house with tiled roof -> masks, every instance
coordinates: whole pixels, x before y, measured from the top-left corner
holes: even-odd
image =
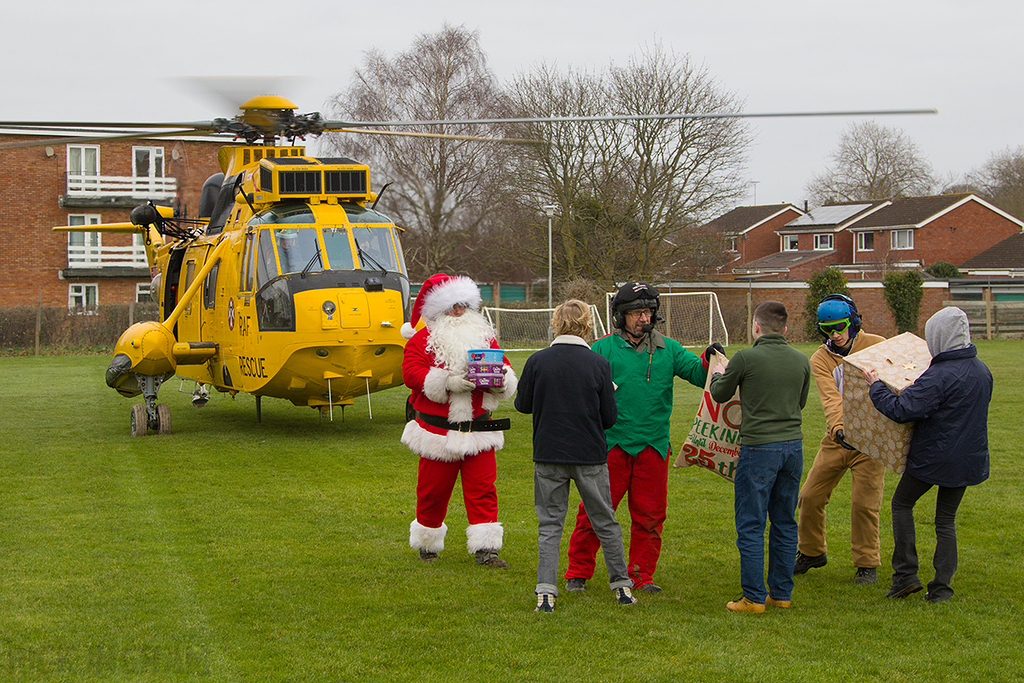
[[[769,277],[786,280],[805,280],[815,271],[849,262],[852,249],[852,238],[848,228],[864,218],[880,210],[891,202],[875,201],[828,205],[814,209],[785,224],[775,231],[778,237],[777,249],[774,253],[732,268],[733,274],[741,276]]]
[[[976,278],[1024,278],[1024,232],[1018,232],[957,265],[963,276]]]
[[[790,204],[777,204],[773,205],[743,206],[734,209],[706,224],[703,228],[717,231],[727,239],[727,263],[721,270],[726,271],[777,252],[778,248],[778,236],[776,231],[791,221],[804,215],[803,211]]]
[[[844,271],[874,275],[894,267],[927,267],[937,261],[945,261],[958,266],[1024,229],[1024,223],[974,194],[969,193],[908,198],[895,200],[848,226],[848,232],[852,236],[853,248]]]

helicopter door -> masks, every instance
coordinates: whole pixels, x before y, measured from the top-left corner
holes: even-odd
[[[178,341],[202,341],[203,313],[202,290],[198,290],[189,302],[185,302],[185,309],[178,322]],[[179,292],[184,293],[192,283],[197,272],[202,269],[209,255],[210,245],[203,245],[187,249],[185,256],[185,261],[181,269]]]

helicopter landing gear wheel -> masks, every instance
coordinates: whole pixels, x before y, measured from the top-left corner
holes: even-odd
[[[134,404],[131,409],[130,426],[130,432],[131,436],[145,436],[148,432],[148,416],[146,408],[144,404]]]
[[[157,433],[162,435],[171,433],[171,425],[170,408],[168,404],[159,404],[157,407],[157,416],[158,426]]]

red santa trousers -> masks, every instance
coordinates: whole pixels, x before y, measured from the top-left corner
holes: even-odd
[[[651,582],[660,555],[662,529],[666,518],[668,463],[671,456],[663,457],[652,447],[648,446],[635,456],[631,456],[618,446],[614,446],[608,453],[608,467],[612,504],[615,509],[628,491],[628,503],[631,521],[628,560],[628,571],[636,589]],[[589,579],[594,575],[596,554],[600,543],[581,502],[578,510],[575,528],[571,535],[568,556],[568,567],[564,577]]]
[[[441,461],[420,457],[419,462],[417,496],[416,521],[424,527],[440,528],[446,517],[449,502],[457,479],[461,473],[463,494],[468,520],[471,525],[497,522],[498,507],[495,483],[496,475],[496,452],[492,449],[454,461]]]

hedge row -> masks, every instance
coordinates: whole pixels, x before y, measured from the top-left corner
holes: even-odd
[[[37,323],[37,318],[40,322],[39,343],[41,347],[59,350],[102,347],[111,349],[130,323],[157,319],[159,311],[157,303],[137,303],[133,307],[128,304],[113,304],[101,306],[91,312],[71,311],[66,307],[0,307],[0,351],[11,353],[34,348]]]

